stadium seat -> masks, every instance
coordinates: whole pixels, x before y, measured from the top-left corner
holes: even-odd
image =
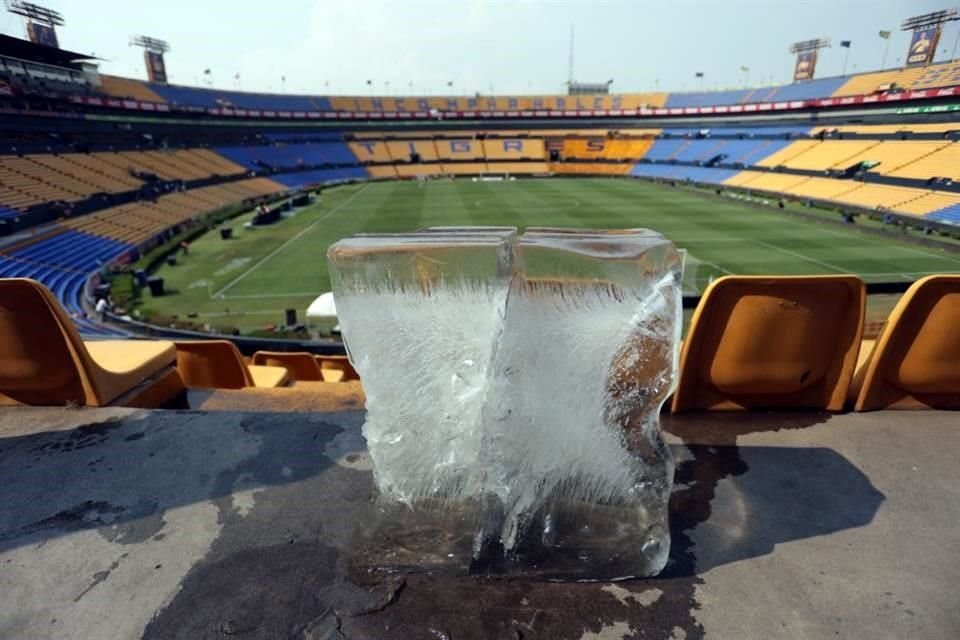
[[[865,286],[860,278],[850,275],[830,276],[726,276],[716,280],[707,288],[692,318],[687,338],[682,348],[678,386],[673,399],[672,411],[709,410],[796,409],[841,410],[855,368],[862,331],[865,301]]]
[[[257,351],[253,357],[253,364],[260,366],[284,367],[288,370],[292,382],[299,381],[323,381],[320,365],[311,353],[303,352],[285,352]]]
[[[960,409],[960,275],[932,275],[916,281],[897,303],[859,372],[862,381],[854,407],[858,411],[892,408]]]
[[[83,341],[73,323],[47,288],[32,279],[0,279],[0,404],[57,405],[70,404],[96,406],[116,405],[146,407],[160,407],[182,391],[184,387],[175,368],[176,352],[172,342],[125,340]]]
[[[285,367],[253,365],[247,366],[235,344],[225,340],[176,341],[176,353],[177,367],[184,382],[188,388],[240,389],[250,387],[271,388],[285,386],[290,382],[289,372]]]
[[[344,382],[360,380],[359,376],[347,357],[348,356],[318,355],[315,358],[320,367],[324,381],[329,382]]]

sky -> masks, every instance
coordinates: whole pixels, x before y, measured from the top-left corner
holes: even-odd
[[[386,95],[497,94],[564,93],[569,71],[570,29],[574,26],[574,79],[583,82],[612,82],[613,92],[676,91],[700,89],[695,73],[702,72],[704,90],[787,83],[793,75],[793,56],[787,51],[791,42],[830,37],[834,46],[821,52],[816,77],[841,75],[847,50],[839,47],[840,40],[851,40],[847,73],[880,69],[886,42],[877,36],[880,29],[893,31],[886,60],[888,68],[902,61],[910,36],[898,28],[904,18],[954,6],[931,0],[833,0],[581,1],[385,0],[32,0],[62,13],[66,24],[58,29],[61,47],[103,58],[99,68],[105,73],[145,79],[142,51],[128,44],[131,35],[145,35],[166,40],[172,48],[165,58],[171,83],[268,92],[368,95],[372,91]],[[960,31],[960,21],[945,27],[936,60],[952,58]],[[25,37],[23,18],[3,12],[0,23],[3,34]]]

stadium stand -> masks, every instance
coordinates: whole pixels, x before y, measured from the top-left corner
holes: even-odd
[[[359,162],[369,162],[384,163],[391,162],[393,159],[389,150],[386,142],[375,140],[367,140],[359,142],[350,142],[348,146],[351,151]],[[437,157],[435,148],[432,156]]]
[[[818,409],[838,411],[843,408],[856,363],[861,340],[866,296],[864,283],[856,276],[790,276],[768,277],[724,276],[709,284],[693,316],[681,351],[679,381],[671,403],[675,413],[693,410]]]
[[[319,142],[315,143],[296,143],[263,145],[243,147],[217,147],[216,152],[234,162],[250,170],[313,167],[328,165],[356,165],[358,158],[347,145],[341,142]]]
[[[109,96],[125,99],[131,99],[157,103],[163,103],[166,101],[160,95],[152,90],[142,81],[103,74],[100,77],[101,84],[100,88],[101,92]]]
[[[933,275],[921,279],[913,284],[897,303],[869,353],[858,368],[851,394],[857,411],[884,409],[889,407],[955,409],[960,408],[960,275]]]
[[[420,161],[427,162],[433,162],[438,160],[438,155],[436,149],[432,140],[408,140],[406,141],[390,141],[386,143],[389,156],[394,160],[404,162],[413,162],[415,157]],[[363,151],[368,151],[364,147]],[[357,157],[361,157],[354,152]]]

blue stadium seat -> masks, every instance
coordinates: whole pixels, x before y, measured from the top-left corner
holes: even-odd
[[[828,78],[818,79],[804,82],[797,82],[777,88],[773,93],[766,97],[765,101],[772,102],[778,101],[805,100],[829,97],[847,81],[849,77],[840,76]]]
[[[960,224],[960,204],[952,205],[928,214],[924,217],[940,222],[946,222],[956,224]]]
[[[252,170],[262,170],[264,164],[275,169],[336,164],[357,164],[357,158],[344,142],[331,142],[299,143],[241,147],[223,147],[215,149],[217,153]]]
[[[206,107],[211,108],[226,107],[267,110],[308,111],[329,111],[333,109],[326,97],[312,96],[250,93],[216,89],[209,89],[166,84],[146,83],[150,89],[172,105]]]

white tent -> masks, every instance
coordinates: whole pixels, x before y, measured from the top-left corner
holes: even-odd
[[[315,299],[308,307],[306,311],[307,322],[318,329],[322,333],[329,333],[333,330],[337,330],[337,314],[333,292],[326,292]]]
[[[319,296],[311,303],[307,309],[306,314],[307,318],[321,318],[326,319],[331,317],[335,318],[337,314],[333,292],[326,292]]]

